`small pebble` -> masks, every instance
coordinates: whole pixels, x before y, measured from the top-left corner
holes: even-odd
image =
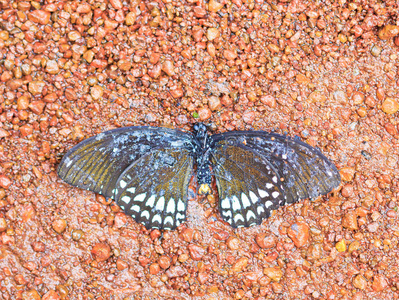
[[[362,275],[358,274],[357,277],[356,275],[352,281],[353,286],[358,289],[364,290],[367,286],[367,280]]]
[[[38,9],[28,13],[28,17],[30,21],[43,25],[47,25],[49,23],[51,14],[47,11]]]
[[[209,274],[208,274],[204,272],[199,272],[197,278],[200,283],[200,284],[204,284],[208,281],[209,277]]]
[[[90,90],[90,94],[94,100],[98,100],[102,98],[104,92],[102,87],[98,85],[93,86]]]
[[[162,269],[166,269],[170,267],[171,262],[169,257],[164,255],[162,256],[158,259],[158,263],[159,265]]]
[[[128,264],[123,260],[119,258],[118,258],[116,262],[116,266],[119,271],[121,271],[127,268],[128,268]]]
[[[240,244],[241,244],[239,239],[235,237],[231,237],[229,238],[228,238],[226,242],[227,246],[230,250],[238,250],[240,248]]]
[[[53,290],[51,290],[49,291],[43,295],[43,296],[41,300],[59,300],[61,299],[57,292]]]
[[[34,101],[29,104],[29,107],[35,114],[40,115],[43,111],[45,107],[45,102],[38,100],[39,101]]]
[[[348,229],[352,230],[356,230],[358,229],[358,225],[356,212],[352,210],[352,211],[347,212],[342,219],[342,226]]]
[[[6,231],[7,228],[7,224],[5,218],[0,217],[0,233]]]
[[[160,265],[156,263],[154,263],[150,265],[149,270],[150,274],[155,275],[157,275],[159,273],[160,269]]]
[[[381,54],[382,50],[383,49],[379,46],[377,45],[373,45],[375,46],[372,46],[370,53],[374,56],[377,57]]]
[[[265,234],[260,234],[256,235],[255,240],[259,247],[263,249],[273,248],[276,244],[276,240],[274,236],[273,235],[264,233]]]
[[[34,289],[31,289],[22,293],[22,300],[39,300],[43,299],[38,292]]]
[[[388,24],[389,25],[385,25],[379,32],[378,35],[381,40],[386,40],[394,37],[398,35],[399,35],[399,26]]]
[[[303,223],[294,223],[288,228],[287,233],[288,235],[292,240],[297,248],[300,248],[304,246],[307,242],[309,238],[309,228],[307,224]]]
[[[174,65],[172,61],[168,60],[166,60],[162,65],[162,70],[169,76],[173,76],[175,74],[174,69]]]
[[[199,119],[202,121],[204,121],[208,119],[212,116],[212,113],[210,109],[206,107],[203,107],[199,109],[198,112]]]
[[[83,237],[84,233],[82,230],[78,229],[74,230],[73,230],[71,234],[72,238],[74,241],[78,241]]]
[[[201,247],[194,244],[190,244],[188,247],[190,254],[191,258],[194,260],[199,260],[205,255],[206,251],[205,249]]]
[[[208,28],[207,33],[207,38],[209,41],[213,41],[215,38],[219,37],[220,33],[218,29],[216,28]]]
[[[60,234],[66,230],[67,224],[66,220],[62,219],[58,219],[54,221],[53,220],[52,227],[56,232]]]
[[[381,107],[382,111],[386,113],[387,114],[392,114],[396,113],[399,109],[399,103],[397,99],[389,97],[386,97],[386,98]]]
[[[31,245],[33,250],[36,252],[44,252],[45,250],[45,244],[43,242],[37,241],[38,242],[33,242]]]
[[[251,110],[248,110],[244,112],[242,116],[244,122],[248,124],[252,124],[254,122],[255,118],[255,112]]]
[[[351,197],[354,193],[354,190],[353,185],[349,184],[347,184],[343,186],[341,190],[341,193],[343,197],[347,198]]]
[[[180,277],[186,274],[188,272],[180,266],[172,266],[166,271],[166,275],[170,278]]]
[[[352,167],[345,167],[340,170],[341,179],[345,181],[352,181],[354,177],[355,173],[355,169]]]
[[[375,275],[374,278],[372,285],[372,289],[376,292],[380,292],[384,290],[388,287],[388,283],[386,279],[383,274],[377,274],[379,275]]]
[[[345,252],[346,250],[346,244],[344,239],[340,240],[342,241],[337,242],[335,246],[338,252]]]
[[[208,105],[210,109],[210,110],[215,111],[219,110],[221,107],[221,102],[219,98],[220,97],[214,96],[210,96],[212,97],[209,97],[208,101]]]
[[[106,261],[111,255],[111,249],[109,245],[105,243],[99,243],[95,244],[91,251],[91,252],[93,256],[96,261],[101,262]]]
[[[170,92],[173,98],[175,98],[175,99],[183,97],[184,93],[182,88],[178,87],[171,89]]]
[[[28,88],[29,92],[33,95],[37,95],[41,94],[45,86],[46,85],[44,81],[31,81],[30,83],[29,81]]]
[[[0,187],[5,188],[3,189],[7,189],[11,186],[12,182],[6,175],[0,175]]]
[[[214,0],[210,0],[208,4],[208,8],[210,12],[214,12],[215,13],[219,11],[224,5],[223,4],[218,2]]]
[[[237,58],[237,54],[234,51],[230,50],[224,50],[224,52],[223,53],[225,58],[230,61],[231,60],[235,60],[233,59]]]
[[[280,281],[283,275],[283,271],[278,267],[268,267],[263,269],[263,272],[267,277],[276,282]]]
[[[53,60],[49,60],[48,62],[47,60],[46,68],[46,72],[48,72],[50,74],[58,74],[60,70],[58,66],[58,65],[57,61]]]
[[[305,85],[310,83],[310,79],[305,76],[306,75],[301,74],[297,74],[295,78],[296,78],[296,82],[300,84],[305,84]]]
[[[354,251],[358,250],[360,247],[360,242],[356,240],[352,242],[351,242],[348,248],[348,252],[351,253]]]
[[[234,273],[242,272],[246,267],[248,264],[248,258],[246,257],[241,257],[232,265],[231,270]]]

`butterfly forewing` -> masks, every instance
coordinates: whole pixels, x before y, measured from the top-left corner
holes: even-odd
[[[193,166],[192,134],[165,128],[141,127],[127,127],[109,131],[85,140],[70,150],[63,158],[58,168],[58,174],[67,183],[82,188],[113,198],[130,214],[148,228],[174,228],[185,219],[185,213],[188,183],[187,174],[191,174]],[[137,199],[147,200],[138,207],[147,211],[148,213],[136,212],[137,207],[129,204],[131,200]],[[154,208],[148,200],[158,196],[157,200],[165,198],[164,212],[162,208],[162,202],[154,201]],[[174,211],[172,211],[172,204],[167,199],[172,199],[176,202]],[[122,199],[127,200],[128,196],[130,200],[125,205]],[[145,216],[152,217],[145,220]]]
[[[287,203],[292,203],[302,199],[316,197],[329,192],[340,184],[340,176],[335,166],[325,158],[320,151],[298,140],[272,133],[252,131],[254,132],[232,132],[212,136],[213,142],[211,161],[212,162],[218,189],[220,201],[219,206],[222,216],[225,220],[234,226],[249,226],[253,223],[260,224],[263,219],[268,217],[271,211]],[[252,200],[251,206],[245,205],[247,199]],[[255,221],[252,214],[256,216]]]

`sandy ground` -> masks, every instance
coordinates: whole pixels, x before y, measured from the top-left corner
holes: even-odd
[[[398,212],[399,177],[398,173],[399,47],[398,6],[395,1],[262,1],[256,0],[186,1],[163,0],[155,1],[0,1],[0,299],[385,299],[397,299],[399,295]],[[63,183],[56,173],[57,166],[66,151],[83,139],[113,128],[136,125],[165,126],[189,131],[198,120],[210,125],[214,132],[257,129],[300,136],[304,141],[319,148],[340,169],[342,185],[330,195],[280,208],[259,227],[233,229],[219,217],[217,191],[206,197],[196,195],[195,179],[191,183],[187,222],[174,231],[147,230],[121,211],[114,202]]]

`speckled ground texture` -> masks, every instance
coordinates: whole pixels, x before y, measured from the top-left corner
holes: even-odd
[[[303,1],[217,0],[95,1],[0,1],[0,299],[374,299],[399,299],[398,147],[399,115],[399,31],[398,6],[395,1]],[[56,175],[56,167],[65,152],[83,139],[113,128],[135,125],[165,126],[187,130],[198,120],[210,124],[215,133],[231,130],[259,129],[297,135],[310,144],[317,147],[336,164],[342,175],[342,184],[332,194],[281,208],[260,226],[234,230],[222,221],[217,210],[217,194],[197,197],[195,180],[191,184],[187,223],[170,232],[148,231],[124,214],[112,201],[63,183]]]

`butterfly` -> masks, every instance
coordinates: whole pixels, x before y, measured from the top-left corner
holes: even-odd
[[[318,150],[296,138],[263,131],[234,131],[210,135],[206,125],[197,122],[194,126],[194,133],[166,128],[145,126],[120,128],[101,133],[81,142],[66,153],[58,167],[58,176],[71,185],[97,193],[113,199],[124,212],[149,229],[153,228],[173,230],[186,220],[189,182],[196,164],[196,175],[199,186],[198,194],[211,194],[212,175],[215,177],[219,198],[219,211],[223,219],[235,228],[257,225],[270,216],[271,212],[286,204],[294,203],[301,199],[312,198],[329,193],[340,184],[341,179],[337,168]]]

